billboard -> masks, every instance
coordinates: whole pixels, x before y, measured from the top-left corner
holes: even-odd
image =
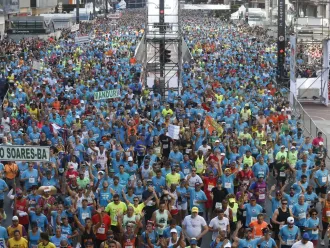
[[[2,11],[3,12],[7,14],[19,13],[20,11],[19,4],[19,0],[0,0],[0,16]]]
[[[49,161],[50,157],[50,147],[42,146],[18,146],[10,145],[12,146],[7,146],[3,145],[5,146],[0,146],[0,161],[35,161],[33,162],[40,161]]]

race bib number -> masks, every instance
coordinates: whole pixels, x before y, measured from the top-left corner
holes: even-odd
[[[289,209],[292,210],[293,206],[294,205],[289,205]]]
[[[189,154],[190,153],[192,149],[186,149],[186,153]]]
[[[64,172],[64,168],[59,168],[59,173],[63,173]]]
[[[87,218],[89,218],[89,213],[82,213],[82,219],[85,220]]]
[[[265,194],[259,194],[259,200],[265,200]]]
[[[29,183],[35,183],[35,178],[31,177],[30,179],[29,177]]]
[[[299,213],[299,219],[305,219],[306,218],[306,214],[304,211],[303,213]]]
[[[6,241],[2,238],[0,238],[0,248],[5,248],[6,247],[5,242]]]
[[[257,217],[251,217],[251,222],[258,220],[257,219]]]
[[[322,183],[326,183],[327,179],[327,177],[322,177]]]
[[[246,217],[246,211],[243,211],[243,217]]]
[[[225,183],[225,187],[226,189],[230,189],[231,187],[231,183]]]
[[[222,209],[222,203],[220,202],[216,202],[215,208],[218,209]]]
[[[74,155],[78,157],[80,156],[80,152],[78,151],[74,151]]]
[[[311,201],[306,201],[306,202],[309,206],[311,203]]]
[[[163,149],[168,149],[168,144],[164,144],[163,147]]]
[[[280,172],[280,177],[286,177],[286,176],[285,172]]]
[[[208,190],[211,191],[213,191],[211,190],[215,187],[212,185],[208,185]]]
[[[198,206],[199,204],[197,201],[199,200],[194,200],[193,202],[193,206],[194,205]]]
[[[184,174],[186,174],[186,175],[190,173],[190,169],[184,169]]]
[[[292,245],[296,242],[294,240],[290,239],[289,240],[288,239],[286,243],[288,244],[286,245]]]
[[[250,184],[250,181],[249,180],[245,180],[244,179],[243,184],[248,185]]]
[[[330,217],[330,211],[326,211],[326,216],[329,217]]]
[[[105,228],[98,228],[97,233],[101,234],[105,234]]]
[[[320,232],[317,230],[312,230],[312,234],[318,235],[317,234]]]

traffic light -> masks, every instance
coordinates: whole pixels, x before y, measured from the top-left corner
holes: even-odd
[[[164,63],[168,63],[171,62],[171,58],[170,60],[171,56],[171,51],[166,49],[165,50],[163,55],[164,57]]]

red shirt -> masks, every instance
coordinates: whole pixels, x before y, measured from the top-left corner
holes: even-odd
[[[217,179],[215,177],[211,178],[207,177],[204,177],[203,182],[204,180],[204,191],[208,199],[210,197],[210,193],[212,190],[212,188],[217,186]]]
[[[246,173],[244,170],[242,170],[238,172],[237,177],[237,178],[240,182],[249,181],[249,179],[253,178],[253,176],[254,176],[252,171],[250,170],[249,169]]]
[[[313,139],[312,144],[314,146],[319,146],[319,142],[324,142],[324,139],[321,137],[317,137]]]
[[[109,227],[111,224],[111,219],[109,215],[105,214],[103,214],[103,222],[99,228],[98,229],[96,234],[96,238],[99,240],[103,241],[107,239],[107,234]],[[100,222],[100,218],[99,214],[96,214],[92,216],[92,221],[94,225],[95,225]]]
[[[23,198],[21,200],[17,199],[16,200],[16,206],[15,204],[16,210],[18,210],[23,211],[27,213],[28,212],[27,203],[27,199]],[[17,213],[19,220],[19,224],[20,224],[24,225],[29,223],[29,217],[28,215],[22,216],[21,216],[18,214]]]

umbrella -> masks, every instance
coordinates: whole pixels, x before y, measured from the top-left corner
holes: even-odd
[[[57,193],[57,189],[53,186],[42,186],[37,190],[37,194],[42,195],[44,195],[42,194],[46,191],[44,190],[48,190],[50,194],[51,195],[55,195]]]

